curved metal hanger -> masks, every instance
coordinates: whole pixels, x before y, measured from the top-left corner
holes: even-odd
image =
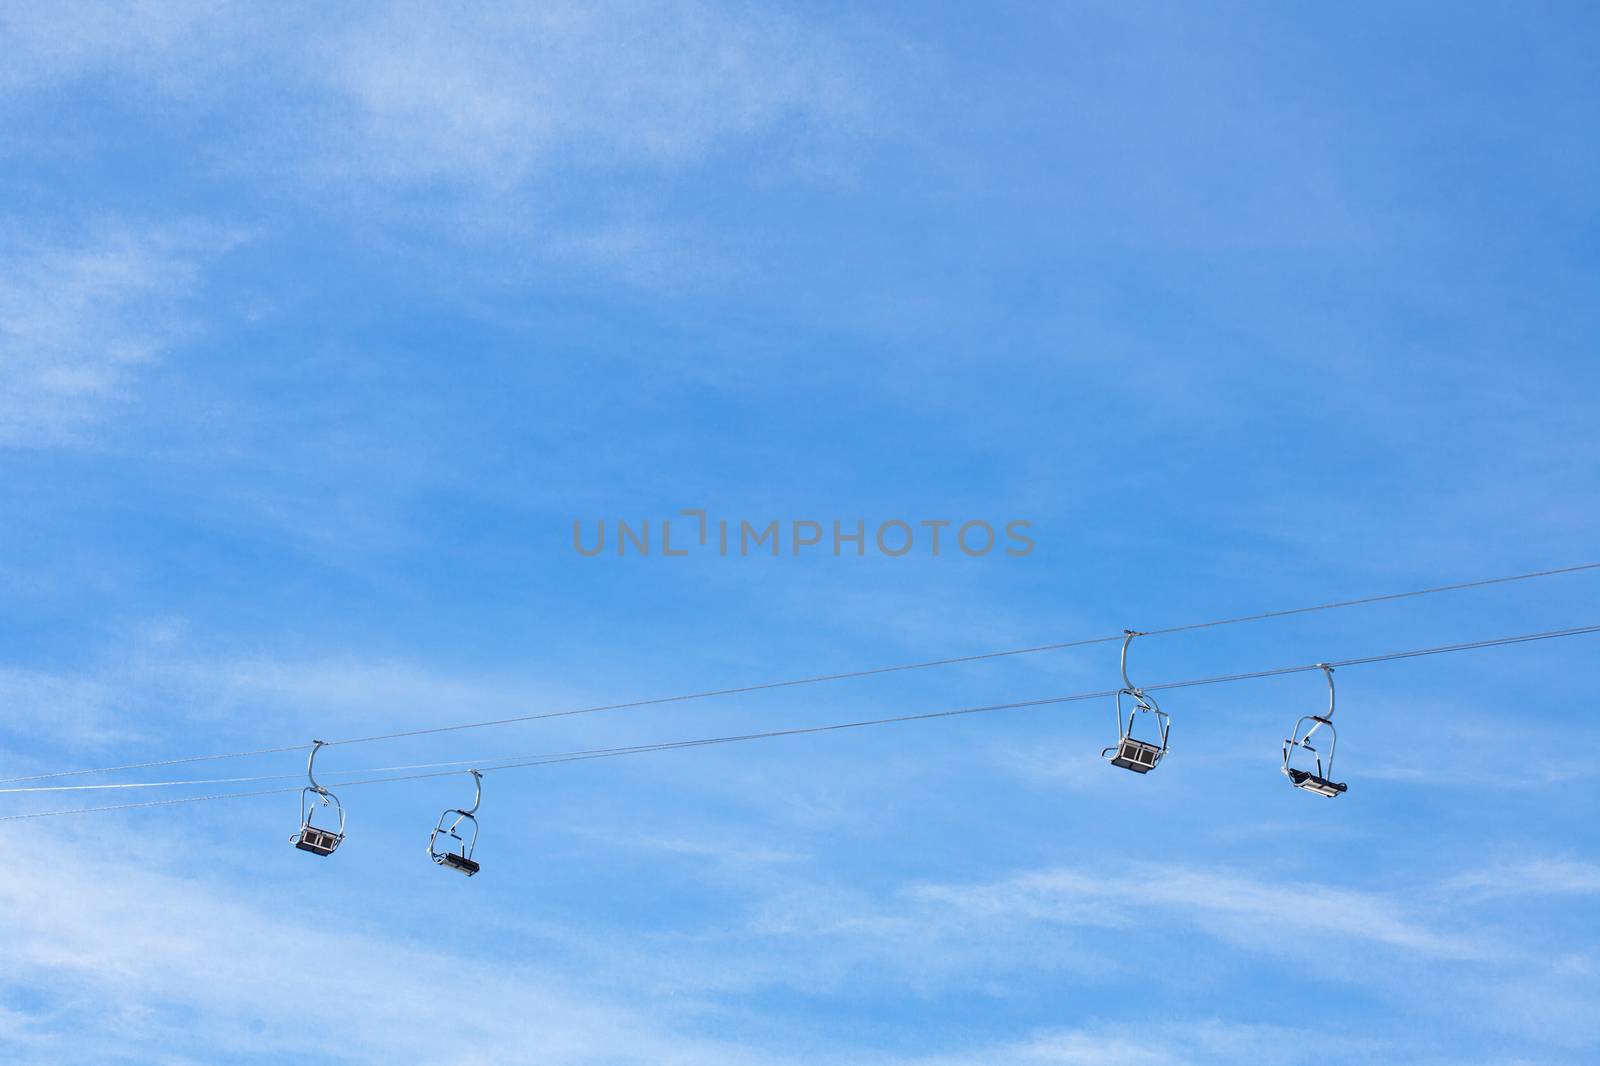
[[[431,860],[436,864],[456,870],[470,877],[480,871],[481,866],[473,857],[479,829],[475,814],[481,804],[482,794],[482,773],[475,768],[468,771],[474,779],[475,797],[471,807],[448,809],[441,815],[429,838],[428,851]],[[458,851],[439,850],[437,845],[441,834],[458,842]],[[471,824],[471,837],[464,837],[457,831],[464,821]]]
[[[1131,696],[1138,704],[1134,711],[1144,711],[1160,714],[1158,703],[1155,697],[1132,683],[1127,670],[1127,653],[1133,639],[1144,634],[1136,630],[1125,629],[1125,637],[1121,653],[1121,671],[1126,687],[1118,694]],[[1118,701],[1120,708],[1120,697]]]
[[[318,783],[314,776],[314,764],[316,756],[322,747],[327,746],[327,742],[316,738],[308,758],[307,771],[310,787],[314,791],[327,796],[327,790]]]
[[[1127,653],[1132,641],[1135,637],[1143,634],[1131,629],[1125,629],[1125,638],[1121,653],[1121,669],[1126,691],[1137,698],[1141,698],[1144,694],[1138,687],[1134,685],[1129,677],[1127,669]]]
[[[482,792],[481,782],[483,775],[479,770],[470,768],[469,772],[474,779],[475,789],[475,797],[473,805],[468,809],[457,811],[467,817],[473,817],[481,804]]]

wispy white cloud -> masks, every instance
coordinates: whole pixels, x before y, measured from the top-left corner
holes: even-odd
[[[22,725],[35,736],[42,734],[74,748],[96,748],[118,742],[126,743],[143,732],[118,724],[116,709],[120,694],[116,686],[106,680],[0,665],[0,705],[6,708],[9,722]]]
[[[8,61],[0,70],[0,105],[22,102],[16,98],[80,79],[122,74],[159,84],[166,91],[178,92],[200,80],[230,57],[214,46],[222,43],[219,34],[233,14],[224,6],[190,3],[151,4],[133,0],[122,0],[83,10],[49,5],[9,4],[0,6],[0,34],[8,43]]]
[[[0,934],[0,981],[30,990],[29,1007],[0,1014],[0,1027],[11,1032],[9,1062],[83,1063],[151,1057],[212,1061],[229,1056],[352,1062],[632,1062],[753,1064],[777,1060],[716,1040],[674,1033],[671,1021],[647,1010],[587,997],[563,978],[529,963],[477,966],[446,949],[379,937],[311,915],[319,908],[281,907],[241,892],[220,892],[201,881],[151,870],[103,842],[91,848],[56,846],[48,864],[11,865],[0,874],[0,902],[17,916]]]
[[[1484,949],[1461,938],[1435,931],[1388,896],[1312,883],[1261,880],[1176,866],[1147,866],[1128,874],[1104,876],[1066,868],[1032,873],[997,882],[968,886],[928,886],[917,890],[916,897],[948,909],[951,914],[1055,923],[1127,926],[1149,913],[1259,948],[1273,949],[1288,929],[1298,937],[1327,937],[1346,944],[1365,942],[1436,957],[1471,958],[1480,956]]]
[[[1596,967],[1587,956],[1532,950],[1503,914],[1463,913],[1447,879],[1436,884],[1359,890],[1243,873],[1151,864],[1123,870],[1054,868],[987,882],[909,885],[885,895],[816,888],[771,894],[752,916],[748,932],[770,943],[769,956],[796,959],[794,975],[767,971],[763,977],[809,988],[851,987],[866,974],[896,973],[902,990],[931,998],[954,990],[1005,999],[1027,994],[1018,974],[1054,974],[1066,987],[1112,989],[1129,985],[1160,996],[1168,981],[1188,987],[1226,987],[1229,969],[1263,980],[1262,964],[1279,967],[1305,996],[1346,985],[1390,1004],[1400,1017],[1444,1018],[1457,1028],[1549,1043],[1555,1060],[1594,1037],[1587,1018]],[[1241,1044],[1208,1044],[1197,1035],[1205,1026],[1192,1020],[1182,1025],[1133,1030],[1089,1025],[929,1062],[1134,1062],[1183,1063],[1299,1061],[1308,1034],[1232,1031]],[[1376,1044],[1343,1046],[1350,1060],[1451,1060],[1448,1052],[1420,1045],[1403,1054]],[[1546,879],[1558,888],[1586,884],[1587,871],[1560,871]],[[1215,942],[1214,951],[1195,946],[1195,934]]]
[[[141,230],[114,224],[91,236],[65,242],[30,234],[10,234],[0,261],[0,445],[47,446],[78,438],[113,410],[135,400],[137,376],[194,327],[184,304],[199,284],[203,264],[236,237],[193,230]]]
[[[527,10],[391,4],[355,12],[263,13],[248,5],[130,4],[74,12],[13,6],[0,22],[17,46],[0,93],[37,93],[109,77],[165,108],[204,113],[225,103],[250,132],[241,148],[252,158],[263,152],[307,177],[466,185],[484,193],[505,193],[551,171],[678,168],[703,159],[729,141],[780,135],[800,154],[845,130],[859,131],[866,103],[865,71],[844,40],[811,21],[759,6],[678,0],[672,3],[548,4]]]
[[[1041,742],[1029,746],[1013,745],[996,745],[992,751],[992,759],[999,768],[1034,786],[1049,788],[1104,791],[1114,783],[1105,771],[1105,763],[1094,750],[1083,744]]]
[[[722,868],[753,868],[786,865],[804,861],[808,856],[797,850],[771,847],[730,838],[725,834],[709,831],[697,836],[641,833],[625,835],[606,832],[594,832],[587,835],[611,845],[711,862]]]
[[[1501,864],[1483,869],[1465,872],[1452,878],[1443,887],[1450,894],[1465,893],[1469,899],[1480,900],[1530,896],[1583,896],[1600,894],[1600,865],[1581,861],[1548,858]]]
[[[1416,965],[1470,965],[1509,957],[1487,928],[1439,929],[1400,894],[1348,889],[1169,864],[1115,871],[1053,868],[990,882],[911,884],[881,896],[823,884],[770,885],[747,921],[748,933],[769,944],[773,958],[805,957],[804,972],[766,977],[813,988],[849,985],[857,974],[894,971],[907,988],[930,997],[956,988],[1004,998],[1018,973],[1057,973],[1085,987],[1117,986],[1162,965],[1173,937],[1201,936],[1244,952],[1217,952],[1202,966],[1188,968],[1186,978],[1220,980],[1212,962],[1255,958],[1291,965],[1315,949],[1321,980],[1354,981],[1370,978],[1373,958],[1384,958],[1384,972],[1406,972]]]
[[[386,657],[237,654],[203,647],[180,621],[118,629],[112,646],[100,660],[54,671],[0,663],[0,702],[16,711],[6,732],[34,758],[63,759],[62,750],[78,753],[67,761],[92,757],[91,752],[147,750],[205,729],[220,743],[230,737],[250,748],[261,742],[290,743],[312,735],[341,735],[535,713],[580,705],[578,695],[553,685],[517,677],[471,677],[421,662]],[[560,747],[563,721],[558,720],[522,743]],[[484,748],[504,743],[504,734],[483,743]]]
[[[1438,787],[1473,788],[1535,788],[1566,784],[1594,778],[1600,771],[1587,760],[1542,757],[1526,726],[1505,713],[1495,713],[1468,700],[1453,702],[1430,700],[1397,705],[1385,720],[1385,744],[1368,752],[1360,752],[1341,735],[1340,758],[1355,760],[1346,765],[1360,766],[1362,777]],[[1587,749],[1600,739],[1600,732],[1582,722],[1563,725],[1564,743],[1575,749]],[[1447,729],[1438,728],[1441,721],[1450,723]]]
[[[408,180],[448,178],[505,189],[550,166],[680,165],[700,157],[724,138],[752,135],[791,119],[804,124],[838,124],[858,105],[853,84],[827,38],[803,22],[766,10],[691,2],[670,4],[556,5],[521,11],[400,6],[334,36],[319,58],[344,126],[357,137],[323,145],[334,166]]]
[[[1017,1041],[972,1051],[917,1060],[916,1066],[977,1066],[981,1064],[1015,1064],[1019,1066],[1206,1066],[1212,1064],[1250,1063],[1265,1066],[1303,1062],[1309,1053],[1345,1061],[1414,1060],[1417,1049],[1403,1049],[1396,1042],[1365,1036],[1355,1036],[1287,1025],[1231,1023],[1209,1018],[1154,1020],[1138,1027],[1106,1024],[1041,1030]]]
[[[571,274],[655,290],[721,283],[748,271],[761,250],[692,194],[693,212],[668,209],[676,181],[693,180],[698,168],[734,162],[746,188],[840,180],[861,143],[892,128],[875,85],[887,76],[883,56],[900,54],[864,23],[788,14],[769,6],[676,0],[669,3],[551,4],[525,9],[396,4],[300,14],[241,5],[125,5],[67,12],[16,6],[3,17],[15,68],[0,77],[0,109],[24,116],[52,114],[52,94],[113,84],[118,98],[137,104],[140,119],[182,132],[205,120],[209,134],[189,165],[250,190],[360,221],[370,242],[400,241],[414,270],[459,278],[466,247],[489,285]],[[72,154],[88,152],[107,131],[71,128],[63,134],[44,120],[16,123],[21,151],[54,152],[53,137],[70,136]]]
[[[561,272],[669,291],[741,273],[744,255],[709,223],[665,210],[665,186],[695,167],[741,152],[760,169],[791,176],[816,172],[815,158],[866,130],[868,68],[848,41],[816,22],[757,6],[682,1],[664,5],[564,3],[523,10],[395,4],[357,12],[267,13],[247,5],[122,3],[75,10],[8,4],[0,14],[8,61],[0,71],[0,112],[15,120],[2,150],[48,158],[54,136],[71,137],[73,156],[114,148],[122,127],[60,129],[61,94],[114,87],[112,96],[176,135],[226,112],[185,164],[259,195],[286,196],[321,217],[342,211],[373,228],[369,239],[402,241],[416,270],[459,278],[461,242],[495,285]],[[73,243],[11,239],[0,258],[0,444],[51,445],[84,433],[107,413],[136,400],[139,372],[195,322],[177,313],[206,257],[183,234],[122,229]],[[421,226],[428,240],[404,236]]]
[[[160,1057],[165,1061],[268,1060],[600,1063],[605,1062],[762,1066],[824,1060],[895,1066],[1049,1065],[1194,1066],[1248,1061],[1269,1064],[1299,1061],[1309,1046],[1346,1060],[1374,1060],[1397,1046],[1373,1035],[1328,1035],[1289,1026],[1235,1023],[1212,1018],[1171,1018],[1141,1026],[1094,1023],[1036,1031],[925,1057],[861,1046],[845,1052],[821,1034],[790,1034],[776,1047],[771,1036],[707,1038],[707,1003],[680,993],[705,984],[691,964],[654,971],[685,982],[640,999],[621,989],[601,993],[538,961],[486,961],[467,950],[370,933],[339,894],[320,897],[314,907],[278,904],[270,888],[220,887],[213,877],[176,876],[151,859],[177,844],[159,837],[140,839],[140,859],[112,837],[57,840],[50,863],[0,869],[0,902],[13,917],[0,932],[0,983],[30,989],[22,1005],[0,1014],[12,1062],[57,1064]],[[730,1035],[748,1019],[727,1018]]]
[[[1431,909],[1408,893],[1359,890],[1169,864],[1118,870],[1052,868],[988,882],[911,884],[884,896],[821,884],[770,884],[746,922],[748,933],[769,944],[772,958],[806,957],[804,972],[766,977],[809,987],[849,985],[853,975],[889,970],[921,995],[936,995],[954,988],[1005,997],[1017,973],[1058,973],[1088,988],[1132,982],[1170,956],[1169,941],[1199,935],[1244,953],[1219,951],[1185,973],[1189,979],[1222,980],[1212,964],[1247,966],[1251,957],[1291,966],[1314,949],[1320,979],[1342,982],[1371,980],[1377,958],[1384,974],[1409,973],[1413,967],[1446,964],[1459,967],[1527,962],[1488,926],[1457,922],[1445,928],[1430,920]]]

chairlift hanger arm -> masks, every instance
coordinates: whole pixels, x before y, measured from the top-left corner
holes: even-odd
[[[1142,691],[1135,686],[1129,677],[1127,667],[1127,654],[1133,638],[1142,634],[1132,629],[1124,629],[1124,641],[1121,653],[1121,671],[1127,691],[1137,696],[1142,696]]]
[[[313,745],[308,757],[307,774],[312,789],[321,794],[326,795],[328,791],[318,783],[314,776],[314,765],[316,756],[322,747],[327,746],[327,742],[318,739],[313,741]]]

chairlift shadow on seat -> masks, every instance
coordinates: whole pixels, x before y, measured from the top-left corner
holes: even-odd
[[[1121,667],[1125,686],[1116,695],[1116,709],[1119,739],[1117,743],[1102,750],[1101,755],[1114,765],[1141,774],[1148,773],[1157,766],[1168,750],[1170,718],[1159,706],[1155,698],[1132,684],[1127,671],[1127,652],[1133,638],[1139,634],[1132,630],[1125,630],[1125,638],[1121,656]],[[1154,719],[1159,743],[1132,736],[1139,715],[1149,715]],[[1124,697],[1131,701],[1124,711]]]
[[[1325,672],[1329,693],[1329,705],[1325,715],[1308,715],[1300,718],[1289,738],[1284,740],[1282,772],[1295,787],[1326,798],[1335,798],[1347,791],[1347,785],[1333,780],[1333,764],[1337,741],[1337,734],[1332,722],[1335,705],[1333,667],[1326,664],[1317,664]],[[1326,763],[1321,751],[1311,743],[1314,735],[1325,728],[1328,736]],[[1314,770],[1293,766],[1292,762],[1297,751],[1304,751],[1314,762]]]
[[[482,865],[473,858],[478,832],[478,823],[474,815],[481,803],[481,773],[475,769],[469,771],[474,780],[476,793],[473,805],[467,809],[449,809],[442,813],[436,826],[430,834],[428,853],[433,862],[445,868],[452,869],[471,877],[480,871]],[[456,848],[450,851],[448,842],[441,851],[441,837],[456,841]],[[470,833],[465,837],[459,832],[464,823],[470,823]]]
[[[336,795],[319,785],[314,776],[314,762],[317,752],[327,743],[316,739],[308,759],[307,772],[310,784],[301,792],[301,825],[299,831],[289,839],[298,849],[320,856],[330,856],[344,840],[346,814]],[[313,815],[320,801],[320,806],[333,807],[337,818],[337,827],[332,829],[313,825]]]

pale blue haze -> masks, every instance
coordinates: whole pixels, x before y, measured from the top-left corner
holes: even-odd
[[[0,777],[382,732],[989,651],[1597,560],[1600,359],[1600,18],[1590,4],[528,5],[70,5],[0,2]],[[3,824],[0,1059],[8,1063],[1110,1064],[1594,1062],[1600,1053],[1595,636],[1340,671],[1342,799],[1297,794],[1276,771],[1283,732],[1324,699],[1316,674],[1169,693],[1174,753],[1144,779],[1098,761],[1112,729],[1109,701],[500,773],[486,780],[479,878],[433,869],[421,848],[439,810],[470,798],[467,777],[346,791],[350,839],[326,861],[291,849],[292,795]],[[1113,688],[1115,644],[1067,652],[329,751],[336,770],[615,746]],[[1596,573],[1151,640],[1135,647],[1135,674],[1153,683],[1600,622]],[[572,520],[661,519],[685,507],[736,520],[1030,519],[1038,545],[1029,557],[579,558]],[[155,772],[215,777],[298,772],[293,754]],[[5,814],[108,802],[103,792],[0,796]]]

